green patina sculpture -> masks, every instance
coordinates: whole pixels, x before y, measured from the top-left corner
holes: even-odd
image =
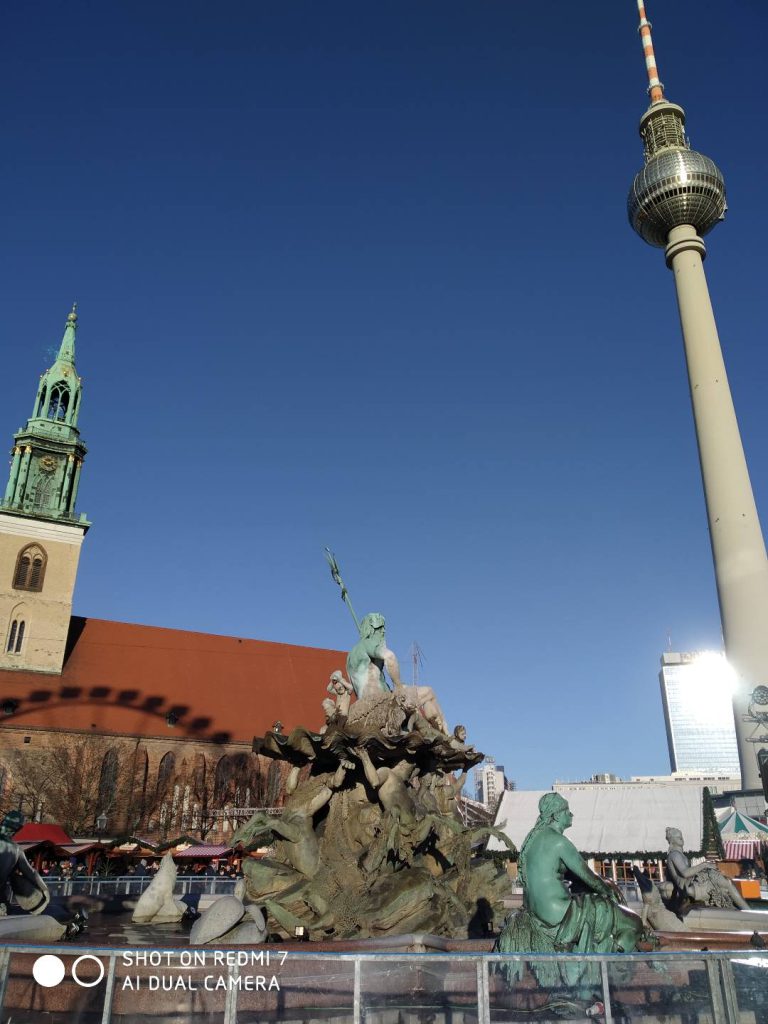
[[[281,818],[257,811],[231,840],[247,849],[269,843],[274,847],[272,856],[244,860],[245,901],[264,908],[271,933],[291,937],[300,925],[314,938],[351,938],[424,931],[459,937],[472,935],[478,907],[498,908],[508,885],[505,872],[491,861],[474,857],[479,841],[491,832],[510,845],[503,833],[493,828],[466,828],[457,812],[456,798],[469,769],[484,757],[466,742],[463,726],[452,735],[436,728],[408,701],[408,686],[395,693],[376,689],[355,700],[351,685],[340,671],[334,672],[327,690],[336,697],[323,700],[327,724],[318,734],[297,726],[288,734],[271,732],[253,742],[255,751],[291,764]]]
[[[396,689],[402,689],[403,685],[400,677],[399,664],[396,657],[386,644],[386,626],[384,617],[381,613],[373,612],[364,616],[360,624],[360,639],[349,653],[347,660],[347,672],[358,698],[376,693],[389,691],[384,672],[385,667]]]
[[[694,903],[723,908],[735,908],[741,910],[750,910],[749,905],[729,880],[717,868],[715,864],[707,861],[692,865],[684,852],[684,842],[682,832],[675,827],[666,827],[666,838],[669,844],[669,849],[666,860],[667,875],[674,888],[674,894],[671,906],[674,911],[684,913]]]
[[[31,915],[40,915],[50,902],[50,893],[36,870],[29,864],[21,847],[13,841],[13,835],[23,826],[24,818],[18,811],[9,811],[0,822],[0,919],[6,916],[8,907],[14,899],[22,910]]]
[[[347,587],[342,579],[335,555],[327,547],[325,552],[333,580],[340,588],[342,599],[348,607],[359,633],[360,639],[349,653],[347,661],[347,671],[357,698],[368,698],[390,692],[385,673],[385,668],[401,701],[415,711],[440,732],[447,733],[449,729],[447,721],[432,689],[426,686],[403,686],[397,657],[387,646],[385,617],[379,612],[369,613],[359,620],[352,606]]]
[[[476,857],[481,840],[492,833],[512,848],[509,839],[498,829],[466,827],[458,813],[457,798],[469,769],[484,759],[466,740],[466,730],[460,725],[451,734],[431,687],[403,685],[396,656],[387,648],[384,616],[375,612],[357,620],[333,554],[326,552],[331,571],[361,635],[347,659],[349,681],[341,671],[333,672],[322,704],[327,723],[316,733],[298,725],[287,734],[274,730],[254,740],[254,751],[290,764],[285,805],[280,819],[259,810],[231,839],[246,850],[269,843],[274,850],[268,857],[244,859],[244,901],[265,908],[269,933],[291,938],[300,926],[313,938],[358,938],[426,931],[459,938],[483,933],[509,886],[505,870],[491,860]],[[384,669],[390,675],[394,690],[387,685]]]
[[[620,904],[613,888],[591,871],[571,841],[563,834],[573,821],[567,801],[559,793],[547,793],[540,799],[538,820],[522,845],[519,861],[519,872],[524,890],[524,907],[506,920],[496,947],[501,952],[629,952],[635,950],[643,929],[640,918]],[[572,879],[574,885],[587,891],[571,891],[566,885],[566,878]]]

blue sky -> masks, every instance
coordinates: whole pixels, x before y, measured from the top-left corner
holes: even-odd
[[[325,544],[335,549],[356,608],[386,613],[391,644],[405,663],[414,639],[426,654],[421,680],[433,684],[451,721],[465,721],[471,738],[525,788],[610,770],[625,776],[669,769],[656,672],[669,634],[676,651],[719,645],[720,628],[673,283],[662,256],[635,237],[626,222],[625,194],[643,159],[636,123],[648,103],[634,0],[594,0],[571,20],[565,2],[270,2],[50,2],[9,6],[2,40],[3,424],[8,441],[30,413],[38,376],[49,364],[73,298],[79,302],[78,369],[86,381],[80,427],[89,450],[78,505],[95,522],[84,547],[74,609],[78,614],[320,646],[348,648],[355,630],[322,559]],[[764,39],[768,14],[760,0],[656,2],[648,10],[666,95],[686,108],[692,144],[722,166],[729,194],[729,217],[709,238],[708,276],[759,509],[767,509],[765,220]]]

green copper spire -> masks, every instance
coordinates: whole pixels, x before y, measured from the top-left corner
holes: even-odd
[[[75,339],[78,318],[75,305],[67,317],[64,334],[54,363],[40,378],[32,414],[25,427],[15,435],[10,474],[1,508],[5,512],[17,513],[37,518],[75,521],[75,503],[82,464],[86,451],[77,428],[82,390],[82,381],[75,369]],[[87,522],[82,515],[78,522]]]
[[[61,344],[57,358],[57,363],[67,362],[74,366],[75,358],[75,336],[77,325],[77,303],[75,302],[67,318],[64,335]]]

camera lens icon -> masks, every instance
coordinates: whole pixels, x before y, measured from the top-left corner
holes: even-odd
[[[51,988],[59,985],[64,978],[65,974],[65,966],[62,960],[58,956],[52,955],[43,955],[35,960],[32,970],[34,980],[41,986],[47,988]]]
[[[94,987],[101,982],[105,974],[105,965],[101,959],[91,954],[83,954],[75,959],[71,967],[71,977],[79,987],[89,988]],[[66,973],[66,966],[59,956],[47,954],[37,958],[32,969],[33,978],[41,986],[47,988],[55,987],[63,981]],[[80,977],[78,969],[83,970],[82,965],[90,961],[98,966],[97,977],[86,980]]]

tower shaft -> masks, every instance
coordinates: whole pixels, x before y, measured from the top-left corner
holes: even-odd
[[[666,250],[667,263],[674,275],[683,337],[724,639],[727,657],[738,677],[734,708],[743,789],[759,789],[761,785],[754,722],[745,718],[753,689],[768,681],[768,561],[703,266],[705,247],[694,226],[682,225],[671,229]]]
[[[762,764],[768,766],[768,562],[703,267],[705,247],[701,237],[723,219],[727,207],[723,176],[711,159],[691,149],[685,133],[685,113],[681,107],[666,100],[659,79],[643,0],[637,2],[652,103],[639,122],[646,164],[635,177],[628,198],[629,222],[649,245],[665,248],[667,264],[674,273],[684,343],[726,654],[738,680],[734,696],[734,714],[743,789],[760,789]]]

